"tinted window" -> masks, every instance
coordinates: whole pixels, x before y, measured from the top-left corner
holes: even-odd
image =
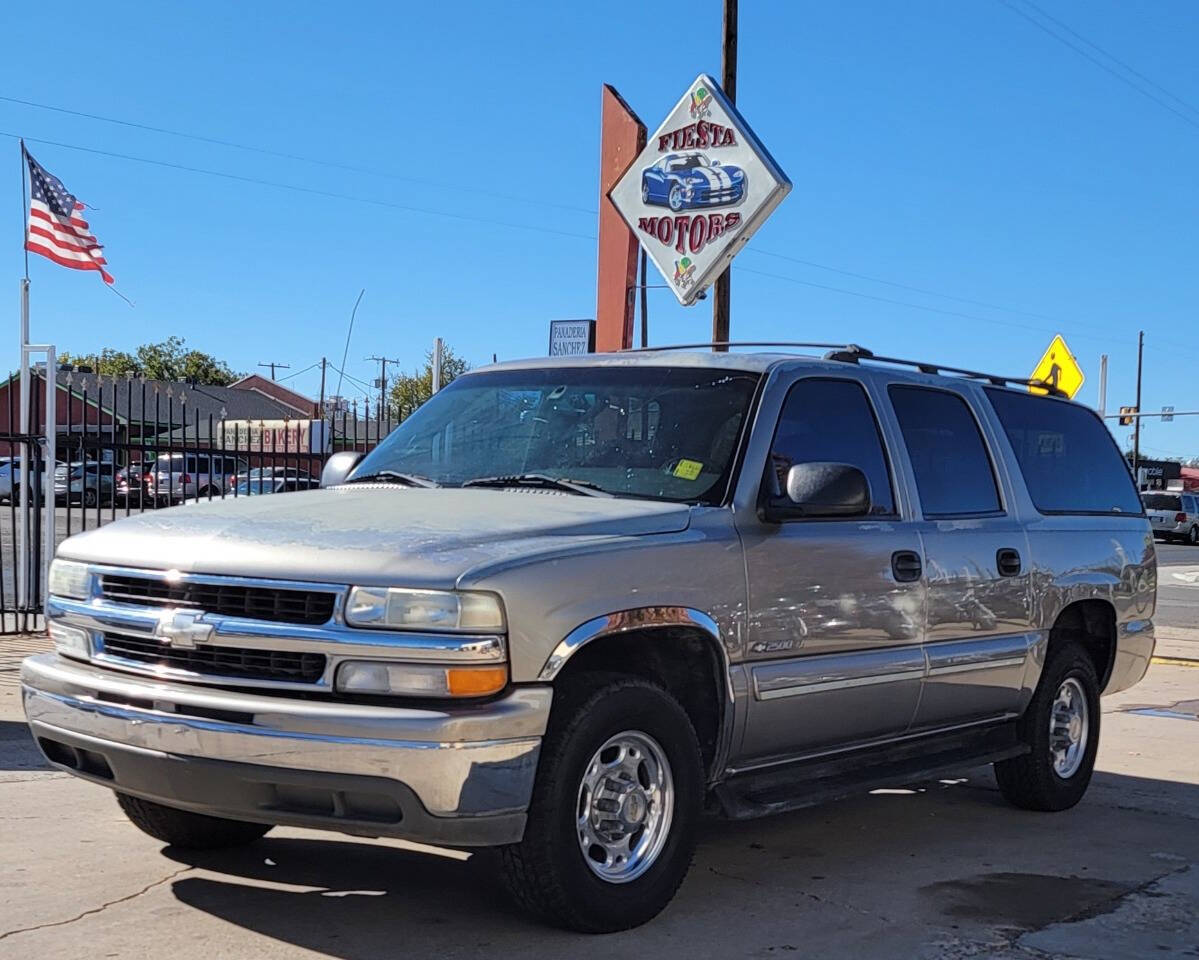
[[[791,466],[800,463],[823,461],[845,463],[861,469],[868,479],[873,514],[889,515],[894,513],[894,502],[888,467],[876,421],[863,388],[850,380],[805,379],[795,384],[787,395],[772,445],[771,461],[780,494],[785,487],[786,475]]]
[[[955,516],[999,512],[1000,504],[992,466],[976,421],[965,400],[959,395],[943,391],[916,387],[891,386],[890,395],[912,464],[923,512],[926,517]]]
[[[1181,508],[1180,499],[1177,495],[1163,494],[1150,494],[1142,494],[1141,498],[1145,506],[1150,509],[1159,510],[1179,511]]]
[[[1141,505],[1127,466],[1108,430],[1090,410],[1076,404],[998,389],[987,389],[988,394],[1011,443],[1034,505],[1043,513],[1142,513]]]

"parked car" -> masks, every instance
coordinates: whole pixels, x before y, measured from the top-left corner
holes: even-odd
[[[133,506],[138,505],[142,502],[144,470],[142,464],[130,464],[116,472],[114,488],[117,506]]]
[[[1169,491],[1142,493],[1141,498],[1150,521],[1154,536],[1164,541],[1186,541],[1193,545],[1199,545],[1199,496],[1193,493]]]
[[[180,503],[187,499],[217,497],[231,490],[236,476],[247,471],[248,467],[244,459],[219,453],[197,452],[193,453],[173,453],[160,455],[146,468],[142,476],[142,490],[144,498],[161,505]]]
[[[20,483],[20,461],[18,457],[0,459],[0,503],[11,503],[19,499]],[[42,482],[43,490],[46,485],[46,479],[43,475]]]
[[[56,468],[54,478],[55,499],[57,504],[79,503],[86,507],[92,507],[101,503],[108,504],[112,502],[114,490],[113,476],[114,468],[112,462],[79,461],[66,464],[59,464]]]
[[[319,479],[313,477],[306,472],[296,468],[276,467],[268,467],[251,470],[246,474],[237,476],[233,495],[244,496],[279,493],[315,489],[320,487]]]
[[[279,823],[467,848],[496,847],[502,876],[518,903],[549,922],[580,931],[616,931],[648,921],[668,904],[692,861],[701,810],[745,819],[990,762],[1003,797],[1018,807],[1051,812],[1075,806],[1089,786],[1100,735],[1100,698],[1139,682],[1153,656],[1156,565],[1153,537],[1124,458],[1096,413],[999,377],[938,375],[932,363],[876,362],[868,351],[845,347],[822,359],[775,354],[640,352],[506,363],[463,374],[425,403],[371,452],[332,455],[318,489],[283,498],[237,497],[196,509],[139,515],[66,539],[50,571],[47,623],[57,651],[28,658],[22,667],[23,701],[35,740],[51,765],[114,790],[127,816],[146,833],[171,846],[217,848],[250,843]],[[978,803],[980,836],[995,812]]]

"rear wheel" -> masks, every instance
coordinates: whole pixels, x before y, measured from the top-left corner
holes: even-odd
[[[1188,532],[1188,536],[1187,537],[1188,541],[1192,546],[1199,545],[1199,526],[1192,525]]]
[[[668,692],[640,679],[579,676],[559,692],[542,749],[524,841],[501,849],[502,879],[520,905],[546,922],[582,932],[612,932],[637,926],[656,916],[673,897],[691,864],[704,785],[704,774],[696,735],[687,714]]]
[[[1026,809],[1046,811],[1059,811],[1075,806],[1084,795],[1091,779],[1099,740],[1100,710],[1098,681],[1092,660],[1080,643],[1068,642],[1052,651],[1032,700],[1020,722],[1021,737],[1031,750],[1025,755],[996,763],[994,769],[1001,792],[1010,803]]]
[[[199,814],[173,808],[118,792],[116,796],[119,804],[130,820],[146,834],[170,845],[190,849],[215,849],[245,845],[259,839],[271,829],[270,825],[247,822]]]
[[[98,498],[96,490],[89,488],[84,490],[82,500],[84,507],[93,507],[96,505]]]

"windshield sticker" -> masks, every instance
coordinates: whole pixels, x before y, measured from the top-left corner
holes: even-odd
[[[698,479],[702,470],[703,465],[701,462],[687,459],[680,459],[673,470],[673,476],[691,481]]]

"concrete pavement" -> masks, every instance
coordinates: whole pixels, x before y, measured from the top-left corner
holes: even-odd
[[[164,847],[127,823],[108,791],[44,768],[20,718],[13,675],[0,665],[0,959],[105,957],[188,960],[324,957],[364,960],[386,957],[686,957],[690,960],[738,957],[983,957],[1001,960],[1199,956],[1199,668],[1156,663],[1140,686],[1105,701],[1098,771],[1084,803],[1063,814],[1032,814],[1004,805],[986,767],[932,782],[910,783],[816,809],[754,822],[708,824],[690,877],[665,915],[639,930],[607,937],[578,937],[533,925],[510,910],[494,882],[491,858],[285,828],[242,850],[200,856]]]

